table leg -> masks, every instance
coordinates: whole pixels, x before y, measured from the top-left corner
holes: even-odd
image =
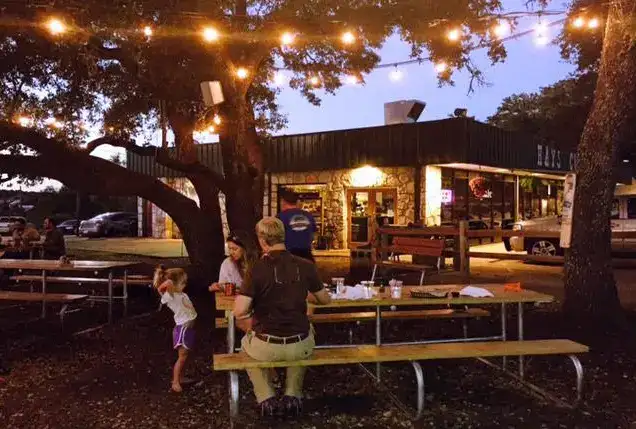
[[[501,329],[502,329],[501,333],[502,341],[507,341],[507,323],[506,304],[502,302],[501,307]],[[506,369],[507,361],[507,357],[504,356],[502,359],[502,369],[504,370]]]
[[[113,274],[112,270],[110,270],[108,276],[108,324],[112,323],[112,319],[113,319],[112,315],[113,301]]]
[[[124,311],[124,317],[128,316],[127,315],[128,303],[128,287],[127,280],[128,282],[127,270],[124,270],[123,285],[123,291]]]
[[[523,303],[519,302],[518,305],[518,340],[523,342],[524,336],[524,331],[523,333],[524,328],[523,313]],[[522,380],[524,377],[524,357],[519,355],[519,375]]]
[[[42,313],[41,315],[43,319],[46,318],[46,287],[47,283],[46,274],[46,270],[42,270],[42,296],[43,294],[42,301]]]
[[[381,346],[381,310],[380,306],[376,306],[376,346]],[[379,383],[381,382],[381,366],[379,362],[376,365],[376,382]]]
[[[227,334],[228,353],[234,353],[235,343],[235,319],[232,311],[226,311],[226,315],[228,323]]]

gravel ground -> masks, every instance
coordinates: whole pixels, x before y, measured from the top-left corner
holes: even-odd
[[[198,346],[189,363],[188,374],[196,380],[180,396],[169,392],[171,368],[175,355],[170,346],[172,323],[169,311],[154,312],[156,298],[144,290],[135,296],[130,309],[134,316],[102,329],[80,335],[70,334],[102,322],[106,313],[102,305],[70,315],[66,333],[60,332],[56,320],[27,322],[38,315],[38,307],[4,307],[0,309],[0,321],[5,357],[13,371],[0,386],[0,428],[136,428],[229,428],[227,375],[211,371],[211,355],[225,349],[224,331],[208,328],[212,316],[210,299],[205,298],[195,301],[201,315],[197,329]],[[427,409],[421,421],[412,422],[393,403],[386,392],[380,389],[356,366],[311,368],[306,377],[306,411],[298,421],[262,421],[258,417],[247,377],[241,374],[241,415],[233,426],[239,428],[490,428],[636,428],[636,386],[633,369],[636,365],[636,337],[632,334],[619,337],[592,338],[584,332],[567,331],[562,316],[556,307],[528,307],[525,338],[569,338],[589,344],[593,350],[582,359],[586,371],[585,400],[578,411],[562,408],[531,395],[499,372],[475,360],[462,360],[424,363]],[[531,358],[526,365],[529,380],[568,400],[574,397],[574,371],[566,357]],[[453,322],[410,322],[387,323],[384,339],[456,336],[461,334],[461,326]],[[410,365],[397,364],[385,366],[383,383],[406,403],[413,404],[415,391]],[[318,342],[346,342],[347,334],[344,326],[319,326]],[[497,332],[498,319],[472,322],[469,330],[475,335]],[[373,326],[363,325],[355,329],[359,341],[372,341]],[[630,320],[636,323],[636,314],[630,314]],[[509,327],[515,326],[512,314]]]

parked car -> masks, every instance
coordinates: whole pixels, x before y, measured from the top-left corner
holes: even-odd
[[[510,237],[511,250],[518,251],[527,251],[530,255],[547,256],[563,255],[564,249],[560,247],[560,237]],[[555,232],[560,233],[561,229],[561,217],[553,216],[549,217],[524,221],[514,224],[513,229],[523,231]],[[613,232],[624,231],[636,231],[636,219],[612,219],[611,226]],[[633,239],[612,239],[612,252],[631,251],[636,251],[636,241]]]
[[[26,218],[19,216],[0,216],[0,234],[7,235],[12,235],[15,225],[18,221],[23,220],[26,222]]]
[[[121,212],[110,212],[101,214],[90,219],[80,222],[79,231],[79,236],[98,237],[123,236],[132,236],[136,235],[137,227],[137,216],[135,213]]]
[[[76,219],[70,219],[60,223],[57,227],[57,229],[61,231],[63,234],[68,235],[72,235],[76,234],[80,221]]]

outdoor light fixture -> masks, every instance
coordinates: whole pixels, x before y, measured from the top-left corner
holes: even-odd
[[[153,35],[153,31],[152,27],[148,26],[146,26],[143,28],[143,32],[146,37],[151,37]]]
[[[448,68],[448,65],[444,62],[439,62],[435,64],[434,68],[436,72],[440,74],[446,72]]]
[[[46,25],[50,33],[55,36],[60,35],[66,32],[67,29],[64,23],[60,20],[56,18],[51,18],[47,23]]]
[[[282,34],[281,39],[281,44],[286,46],[289,45],[293,44],[295,40],[295,36],[293,33],[289,32],[286,32]]]
[[[575,28],[582,28],[585,24],[585,19],[582,17],[577,17],[572,23]]]
[[[361,82],[360,81],[358,77],[354,75],[348,75],[346,78],[346,80],[347,84],[352,85],[356,85]]]
[[[281,86],[285,83],[287,79],[284,73],[280,72],[276,72],[274,75],[273,82],[276,86]]]
[[[239,67],[236,71],[236,75],[239,79],[243,80],[247,78],[249,74],[248,70],[247,69],[243,67]]]
[[[218,41],[219,37],[219,33],[218,32],[215,28],[211,27],[207,27],[203,29],[203,39],[207,42],[214,42]]]
[[[317,87],[320,85],[320,81],[319,77],[315,76],[312,76],[309,80],[309,82],[312,86]]]
[[[344,44],[351,44],[355,42],[356,38],[354,34],[350,31],[347,31],[342,34],[341,39]]]
[[[591,29],[595,29],[599,27],[600,23],[598,19],[597,18],[593,18],[588,21],[588,28]]]
[[[33,123],[33,119],[30,118],[25,116],[22,116],[17,119],[18,124],[23,127],[28,127],[32,125]]]
[[[214,115],[213,120],[214,124],[216,125],[220,125],[222,121],[220,116],[218,115]]]
[[[493,29],[493,34],[498,38],[502,38],[506,36],[510,31],[510,24],[506,21],[500,21]]]
[[[396,67],[393,71],[390,72],[389,76],[391,81],[396,82],[400,81],[403,77],[403,72]]]
[[[454,42],[459,40],[461,36],[461,31],[458,29],[451,29],[447,34],[448,41],[449,40]]]
[[[384,173],[378,168],[367,165],[351,171],[350,175],[351,185],[355,187],[363,187],[378,186],[382,185],[384,177]]]

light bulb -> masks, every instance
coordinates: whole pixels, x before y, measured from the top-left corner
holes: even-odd
[[[510,31],[510,24],[506,21],[500,21],[493,29],[493,34],[498,38],[502,38],[506,36]]]
[[[585,24],[585,19],[582,17],[578,17],[573,21],[572,25],[576,28],[582,28]]]
[[[448,64],[442,61],[435,64],[434,68],[436,72],[440,74],[446,72],[448,68]]]
[[[312,76],[309,80],[309,82],[312,86],[316,87],[320,85],[320,81],[319,77],[316,76]]]
[[[148,26],[146,26],[143,28],[143,32],[146,37],[151,37],[153,35],[153,31],[152,27]]]
[[[240,79],[242,80],[247,78],[249,74],[248,70],[247,69],[243,67],[239,67],[236,71],[236,76]]]
[[[66,32],[67,29],[65,24],[60,20],[56,18],[51,18],[46,24],[49,32],[53,35],[60,35]]]
[[[286,80],[286,77],[284,73],[280,72],[276,72],[274,75],[273,79],[273,83],[277,86],[281,86],[285,84]]]
[[[536,45],[540,46],[544,46],[550,43],[550,38],[548,32],[548,25],[544,22],[539,22],[535,27],[535,34],[536,36],[535,41]]]
[[[342,34],[341,39],[344,44],[351,44],[355,42],[356,38],[354,34],[350,31],[346,31],[346,32]]]
[[[353,75],[348,75],[346,78],[346,80],[347,84],[352,85],[357,85],[359,82],[359,80],[357,76]]]
[[[287,46],[293,44],[295,40],[295,36],[293,33],[289,32],[286,32],[282,34],[281,39],[281,44],[285,46]]]
[[[32,125],[33,121],[31,118],[24,116],[22,116],[17,119],[18,124],[23,127],[28,127]]]
[[[55,128],[59,129],[63,127],[65,125],[61,122],[56,120],[51,125]]]
[[[541,46],[545,46],[549,44],[550,42],[550,38],[545,34],[538,34],[535,40],[536,45]]]
[[[216,131],[216,129],[214,125],[210,125],[205,131],[210,134],[214,134]]]
[[[206,42],[214,42],[218,40],[219,38],[219,34],[217,30],[215,28],[211,27],[205,27],[203,31],[203,37]]]
[[[453,41],[457,41],[460,39],[461,35],[461,31],[458,29],[451,29],[447,34],[447,36],[448,40]]]
[[[591,29],[595,29],[599,27],[600,23],[598,19],[597,18],[593,18],[588,21],[588,28]]]
[[[389,77],[391,81],[396,82],[400,81],[403,77],[403,72],[397,68],[395,68],[389,75]]]
[[[214,115],[213,120],[214,124],[216,125],[220,125],[222,121],[220,116],[218,115]]]

